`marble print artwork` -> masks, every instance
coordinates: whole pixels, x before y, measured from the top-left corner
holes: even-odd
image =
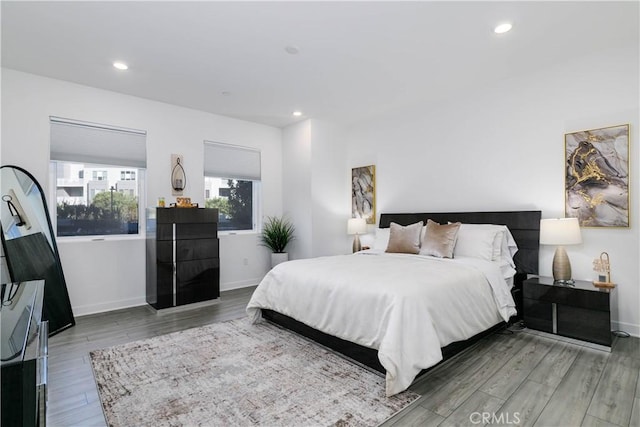
[[[565,191],[565,217],[577,217],[582,227],[629,227],[629,125],[621,125],[610,127],[569,133],[565,135],[566,168]]]
[[[375,164],[370,166],[358,167],[352,169],[352,218],[365,218],[368,224],[375,224],[376,217],[375,206]]]

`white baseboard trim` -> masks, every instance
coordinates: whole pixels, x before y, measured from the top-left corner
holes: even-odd
[[[220,292],[224,291],[238,289],[253,286],[257,286],[260,282],[262,278],[257,278],[253,279],[246,280],[233,282],[221,283],[220,288]]]
[[[146,297],[141,297],[99,303],[73,306],[73,312],[75,317],[78,317],[106,312],[139,306],[146,305]],[[247,280],[232,282],[221,284],[221,292],[231,290],[243,288],[257,285],[262,280],[259,278]]]
[[[76,317],[123,309],[137,306],[146,305],[146,297],[136,297],[138,298],[133,298],[100,303],[96,304],[91,304],[76,306],[73,307],[73,312]]]
[[[640,325],[633,324],[629,323],[616,321],[612,321],[612,330],[616,331],[617,330],[626,332],[632,336],[636,337],[640,337]]]

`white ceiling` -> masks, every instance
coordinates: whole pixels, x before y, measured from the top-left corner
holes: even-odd
[[[2,1],[2,66],[36,74],[279,127],[307,118],[318,118],[348,124],[420,102],[432,102],[564,60],[611,47],[639,46],[639,1],[625,2],[272,2],[78,2],[44,2]],[[502,35],[493,34],[493,27],[504,20],[514,23],[513,31]],[[110,66],[115,59],[127,62],[131,69],[122,73]],[[287,45],[296,45],[300,52],[293,56],[284,51]],[[305,115],[301,118],[292,117],[291,112],[300,109]]]

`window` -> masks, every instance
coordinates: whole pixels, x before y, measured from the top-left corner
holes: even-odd
[[[239,180],[228,178],[205,177],[205,186],[209,191],[209,195],[215,194],[215,197],[205,197],[205,207],[210,208],[217,208],[219,212],[218,230],[222,231],[243,230],[254,230],[254,218],[258,216],[254,214],[256,205],[255,201],[254,188],[258,186],[253,181]]]
[[[205,207],[219,209],[219,215],[218,230],[223,231],[231,231],[242,230],[257,231],[260,208],[260,152],[256,150],[224,144],[205,142],[204,150],[205,182]]]
[[[136,180],[136,172],[134,171],[128,170],[124,171],[124,170],[120,172],[120,176],[121,176],[120,180],[125,181]]]
[[[92,170],[92,179],[95,181],[100,181],[107,180],[108,178],[108,171],[106,170]]]
[[[57,236],[109,235],[128,234],[138,234],[140,213],[138,183],[132,188],[122,189],[114,178],[120,176],[121,169],[117,167],[110,167],[70,162],[53,161],[52,166],[56,171],[56,226]],[[92,180],[77,179],[76,182],[71,182],[79,167],[91,173]],[[83,188],[87,189],[85,198]]]
[[[55,205],[50,207],[57,236],[81,236],[139,234],[141,228],[138,221],[143,217],[140,202],[144,186],[142,182],[146,165],[146,138],[144,132],[104,126],[51,117],[51,162],[52,192]]]

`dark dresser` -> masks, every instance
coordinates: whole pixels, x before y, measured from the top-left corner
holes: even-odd
[[[218,219],[218,210],[201,208],[152,208],[147,210],[146,250],[147,254],[146,289],[146,300],[154,309],[159,310],[212,300],[219,298],[219,242],[217,233]]]
[[[612,341],[610,311],[610,290],[597,288],[589,281],[576,280],[573,286],[554,284],[552,278],[540,277],[524,280],[523,286],[524,323],[529,328],[598,344],[610,348]]]
[[[2,305],[0,309],[1,341],[1,426],[44,426],[46,421],[47,386],[48,323],[42,320],[42,309],[44,290],[44,280],[2,284],[0,290]]]

